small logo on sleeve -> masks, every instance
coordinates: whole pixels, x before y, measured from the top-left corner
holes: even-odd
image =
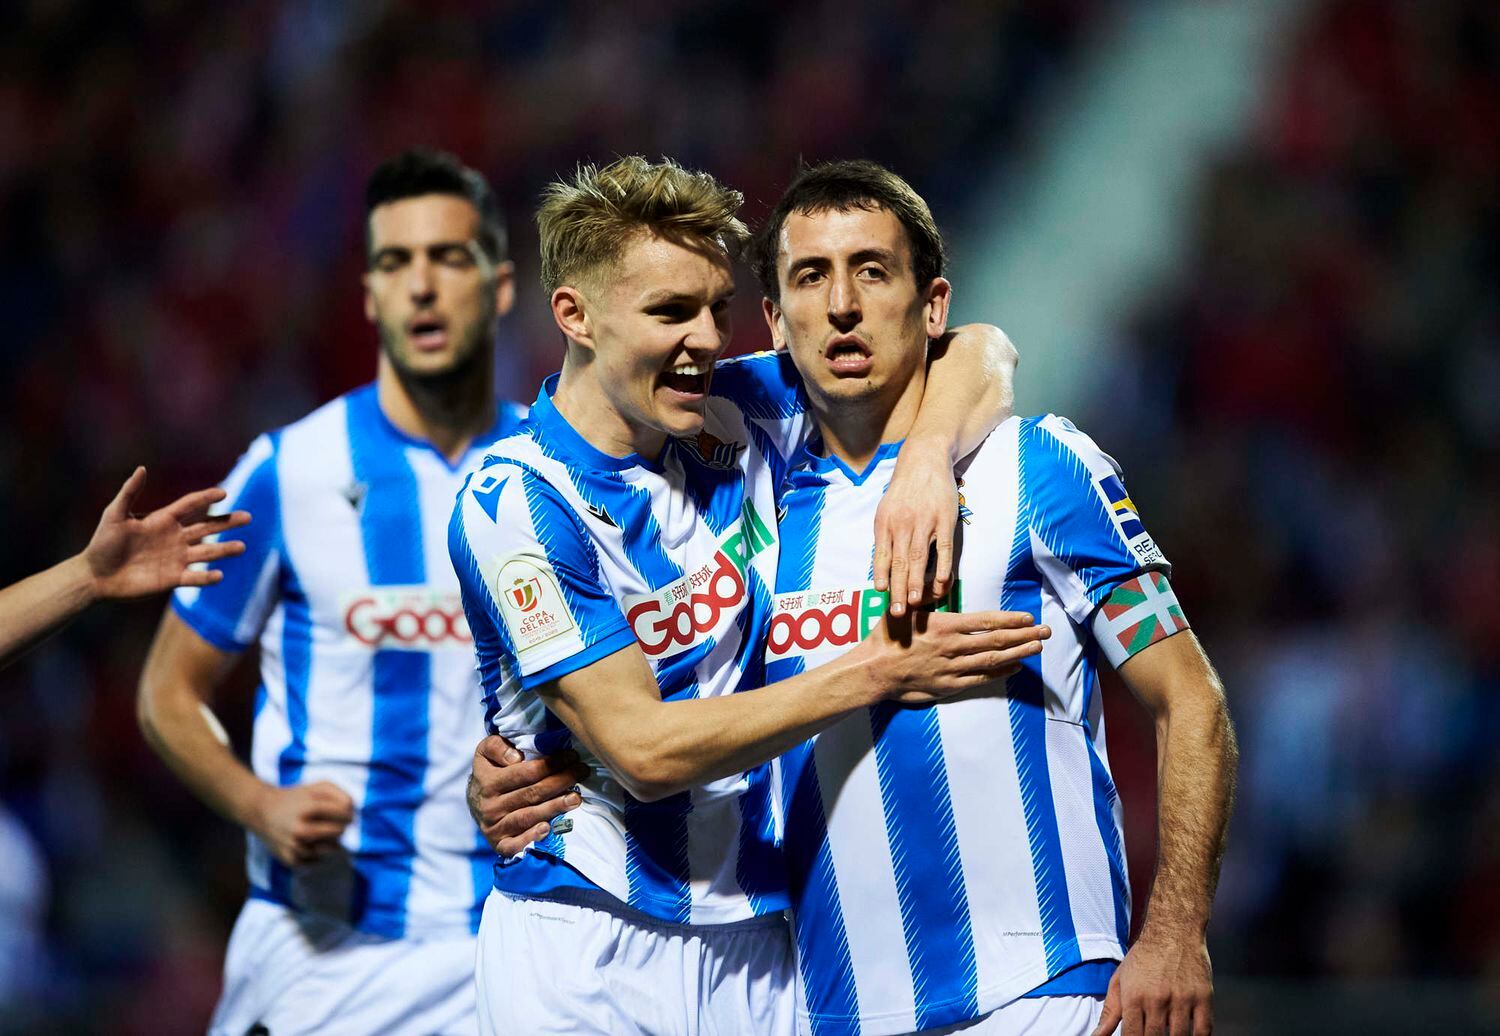
[[[1121,480],[1117,476],[1110,474],[1096,479],[1095,484],[1104,499],[1111,518],[1120,534],[1143,565],[1161,565],[1166,563],[1165,556],[1144,528],[1135,505]]]
[[[497,521],[498,501],[509,478],[500,478],[493,475],[486,475],[472,490],[473,496],[480,506],[493,522]]]
[[[530,557],[512,557],[500,566],[493,585],[494,594],[501,606],[501,612],[518,656],[577,627],[566,603],[553,571],[545,562]]]

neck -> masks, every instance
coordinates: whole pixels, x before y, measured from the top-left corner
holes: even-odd
[[[493,358],[487,353],[475,359],[471,367],[450,377],[422,378],[402,374],[383,352],[380,357],[377,384],[378,399],[382,410],[394,426],[410,436],[429,442],[452,464],[462,457],[474,439],[494,424],[496,403],[493,382]]]
[[[925,387],[925,370],[919,367],[906,384],[897,391],[875,393],[856,399],[840,399],[809,392],[809,401],[828,455],[836,457],[855,471],[863,470],[870,462],[881,445],[905,440],[915,421]]]
[[[658,429],[634,427],[620,415],[602,388],[596,375],[597,366],[580,358],[575,347],[570,343],[552,402],[559,413],[578,434],[593,447],[612,457],[620,458],[634,454],[650,459],[658,458],[666,442],[667,435]]]

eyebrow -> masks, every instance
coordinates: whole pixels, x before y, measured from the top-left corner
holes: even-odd
[[[373,251],[370,255],[370,261],[372,262],[386,255],[408,256],[418,251],[424,251],[429,253],[442,251],[455,248],[470,252],[477,259],[482,250],[474,238],[460,240],[456,239],[437,241],[418,246],[403,244],[389,244]]]
[[[900,258],[897,253],[885,248],[868,248],[858,250],[848,257],[852,266],[871,261],[876,261],[893,268],[900,267]],[[792,259],[787,272],[792,273],[805,268],[823,268],[831,265],[831,261],[826,255],[814,254]]]
[[[669,289],[662,289],[650,293],[642,299],[640,305],[644,308],[653,308],[673,304],[680,304],[699,305],[701,300],[699,295],[689,293],[673,291]],[[730,289],[724,293],[713,296],[712,302],[716,302],[729,299],[734,296],[734,290]]]

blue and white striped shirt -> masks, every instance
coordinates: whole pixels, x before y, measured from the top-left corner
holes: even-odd
[[[526,752],[543,754],[571,744],[595,770],[567,833],[554,832],[519,857],[496,867],[495,886],[508,894],[555,898],[584,891],[674,924],[730,924],[780,911],[787,905],[766,765],[647,804],[632,797],[542,703],[535,688],[636,643],[651,665],[665,701],[721,695],[763,684],[763,647],[776,561],[774,488],[806,424],[798,380],[786,357],[764,353],[718,365],[702,435],[669,442],[659,459],[608,456],[593,447],[569,425],[551,402],[556,379],[549,379],[521,432],[499,443],[471,478],[454,509],[450,546],[475,642],[489,725]]]
[[[518,427],[525,408],[502,402],[494,424],[454,466],[434,448],[395,429],[380,409],[374,384],[332,401],[293,424],[257,438],[223,484],[230,496],[223,506],[252,511],[253,523],[235,534],[246,542],[246,554],[218,563],[225,576],[217,585],[177,590],[172,602],[179,616],[210,644],[235,653],[259,641],[262,683],[255,702],[251,765],[258,777],[280,787],[326,779],[349,793],[357,813],[340,840],[345,852],[294,872],[277,862],[257,837],[249,837],[247,863],[253,896],[341,919],[372,935],[415,938],[476,931],[493,857],[468,814],[464,794],[473,747],[484,734],[469,633],[446,548],[448,518],[464,475],[494,440]]]
[[[975,696],[926,708],[881,705],[849,717],[777,760],[803,1004],[802,1023],[816,1033],[905,1033],[977,1018],[1018,997],[1036,993],[1103,993],[1113,965],[1123,954],[1130,923],[1120,806],[1107,761],[1097,670],[1100,652],[1117,665],[1145,645],[1186,626],[1165,582],[1166,562],[1141,525],[1112,461],[1068,421],[1051,416],[1007,421],[958,467],[962,496],[957,598],[962,610],[1026,610],[1054,632],[1002,695]],[[781,499],[783,544],[767,652],[769,681],[780,680],[835,657],[857,642],[885,612],[887,597],[872,590],[870,526],[894,467],[897,446],[889,445],[860,474],[809,450],[795,458]]]

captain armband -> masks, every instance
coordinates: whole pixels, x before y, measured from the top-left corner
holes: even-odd
[[[1189,624],[1165,575],[1152,570],[1126,581],[1113,589],[1096,612],[1093,622],[1093,633],[1113,666],[1118,667],[1146,647],[1188,628]]]

